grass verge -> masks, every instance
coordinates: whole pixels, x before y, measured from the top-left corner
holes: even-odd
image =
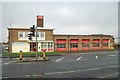
[[[19,57],[19,54],[21,53],[2,53],[2,57]],[[31,57],[36,56],[36,52],[23,52],[22,55],[24,57]],[[62,52],[46,52],[46,55],[62,55],[64,53]],[[38,56],[42,55],[42,52],[38,52],[37,54]]]

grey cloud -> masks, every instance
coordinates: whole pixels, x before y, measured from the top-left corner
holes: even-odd
[[[29,27],[36,23],[36,15],[44,15],[45,17],[45,26],[55,27],[55,33],[68,33],[85,34],[100,33],[111,34],[115,36],[118,34],[116,30],[118,29],[118,11],[117,13],[118,8],[117,3],[113,2],[101,2],[103,3],[95,2],[70,2],[72,3],[66,2],[50,2],[39,2],[35,3],[35,2],[18,3],[14,3],[10,2],[12,3],[3,3],[3,25],[5,29],[4,32],[6,32],[6,28],[10,26],[10,23],[12,23],[12,26],[16,27],[23,26]],[[3,35],[6,36],[8,35],[6,34]],[[6,40],[6,39],[4,36],[4,40]]]

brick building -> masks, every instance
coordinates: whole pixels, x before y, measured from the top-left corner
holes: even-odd
[[[28,39],[28,35],[30,32],[30,28],[8,28],[9,34],[8,40],[9,46],[9,52],[17,52],[21,51],[25,52],[29,52],[38,50],[38,52],[40,52],[45,49],[47,52],[60,51],[73,51],[90,50],[104,50],[113,49],[114,41],[114,40],[113,36],[109,35],[101,35],[103,34],[98,35],[100,34],[96,35],[98,34],[92,35],[63,35],[57,34],[59,35],[54,35],[53,32],[54,29],[50,28],[52,29],[44,28],[43,25],[43,16],[41,17],[42,16],[37,16],[37,42],[38,40],[37,45],[36,43],[36,39],[34,36],[32,41]],[[36,45],[38,46],[38,49],[36,49]]]
[[[9,32],[9,38],[8,36],[9,42],[8,41],[9,45],[9,52],[15,52],[24,51],[22,52],[36,51],[36,39],[34,36],[32,41],[31,42],[28,38],[28,34],[30,33],[30,29],[28,28],[8,28]],[[37,42],[38,47],[38,51],[42,51],[42,49],[46,49],[48,51],[54,51],[54,47],[53,34],[53,29],[38,28],[37,33],[37,38],[38,44]]]
[[[60,35],[54,35],[54,45],[55,43],[54,47],[55,45],[54,50],[57,51],[75,51],[90,50],[106,50],[113,49],[114,41],[114,40],[113,36],[109,35],[104,35],[100,34],[96,35],[98,34],[94,35],[62,35],[58,34]]]

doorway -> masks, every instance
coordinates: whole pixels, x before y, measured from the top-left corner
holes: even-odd
[[[31,42],[30,45],[30,52],[36,52],[36,42]],[[38,43],[37,44],[38,46]]]

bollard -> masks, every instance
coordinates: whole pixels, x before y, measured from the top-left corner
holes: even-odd
[[[19,59],[22,60],[22,51],[20,51],[20,54]]]
[[[46,57],[45,50],[43,50],[43,58],[45,61]]]

